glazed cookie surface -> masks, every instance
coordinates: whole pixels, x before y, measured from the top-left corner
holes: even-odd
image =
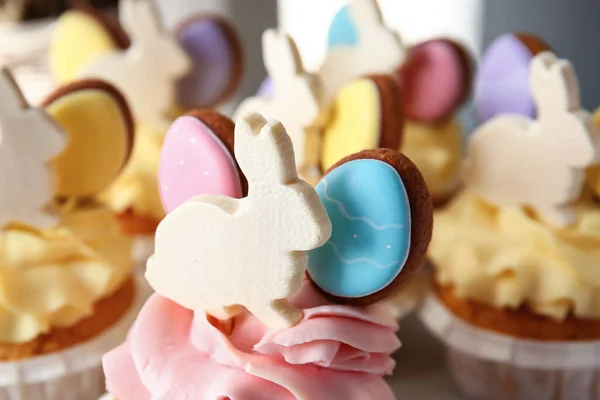
[[[390,76],[381,75],[360,79],[348,84],[338,93],[331,108],[331,119],[324,125],[321,146],[321,168],[324,172],[342,158],[365,149],[387,148],[392,149],[397,149],[401,146],[404,120],[403,114],[398,111],[401,107],[400,91],[396,81]]]
[[[68,138],[67,145],[61,154],[53,160],[52,165],[56,180],[55,194],[60,197],[91,197],[103,190],[114,180],[125,165],[129,158],[133,147],[134,135],[133,117],[123,96],[116,88],[109,84],[98,80],[81,80],[58,88],[43,101],[43,105],[48,113],[63,130]]]
[[[333,230],[332,236],[324,246],[310,252],[308,270],[312,281],[328,297],[339,302],[364,305],[379,301],[392,295],[408,280],[419,266],[431,239],[433,219],[431,200],[423,178],[413,163],[397,151],[385,149],[363,151],[340,160],[327,173],[316,188],[332,222]]]

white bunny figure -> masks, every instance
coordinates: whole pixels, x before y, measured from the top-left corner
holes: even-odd
[[[125,51],[115,50],[94,59],[82,71],[81,76],[103,79],[113,84],[121,90],[131,105],[135,117],[152,124],[158,128],[162,128],[167,115],[175,102],[176,84],[191,68],[191,61],[185,51],[171,34],[163,30],[159,20],[156,8],[153,0],[121,0],[119,9],[121,24],[131,38],[131,46]]]
[[[307,267],[307,251],[322,246],[331,235],[331,223],[314,189],[307,183],[299,179],[296,171],[291,140],[280,122],[274,121],[267,122],[260,114],[248,114],[238,121],[235,128],[235,152],[239,164],[249,183],[248,196],[240,200],[218,195],[201,195],[191,199],[167,215],[157,229],[155,254],[148,260],[146,278],[156,292],[191,310],[203,310],[220,319],[234,316],[243,306],[256,316],[265,324],[272,327],[288,327],[300,321],[301,313],[288,303],[287,297],[299,289]]]
[[[52,198],[53,194],[51,170],[49,165],[50,161],[62,151],[65,143],[63,132],[41,108],[30,108],[9,71],[3,68],[0,72],[0,229],[8,223],[17,221],[39,227],[48,227],[57,221],[43,211]]]
[[[470,140],[464,168],[464,177],[468,186],[493,203],[510,207],[531,206],[540,217],[553,226],[562,227],[574,222],[574,214],[570,203],[580,196],[585,181],[585,169],[598,161],[600,147],[591,114],[581,109],[577,77],[570,63],[565,60],[560,60],[549,51],[536,56],[531,63],[530,71],[531,89],[537,105],[537,121],[518,115],[501,115],[491,120],[476,131]]]
[[[358,42],[354,47],[346,46],[333,49],[328,52],[318,74],[323,82],[327,99],[332,99],[344,85],[356,79],[367,75],[378,74],[391,74],[405,61],[407,54],[407,49],[402,43],[398,34],[385,26],[377,0],[350,0],[348,6],[357,32]]]
[[[313,125],[317,122],[320,112],[320,84],[317,77],[305,71],[296,45],[292,38],[288,35],[271,29],[264,32],[262,40],[263,44],[263,57],[264,63],[273,85],[273,96],[269,100],[258,97],[251,97],[242,102],[236,113],[236,119],[250,112],[258,112],[270,119],[276,119],[282,122],[292,140],[295,152],[296,163],[300,169],[304,167],[306,147],[306,129]]]

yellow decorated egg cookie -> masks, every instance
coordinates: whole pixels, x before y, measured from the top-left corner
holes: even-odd
[[[338,161],[349,155],[366,149],[385,148],[397,149],[400,144],[402,133],[403,117],[401,113],[397,112],[400,108],[399,90],[396,82],[392,77],[382,75],[356,80],[342,88],[334,100],[332,107],[329,121],[325,125],[323,132],[321,152],[321,167],[324,172]]]
[[[58,20],[50,44],[50,68],[55,79],[60,83],[71,81],[92,59],[118,48],[115,38],[99,19],[86,12],[75,10],[63,14]],[[85,37],[85,41],[75,39]]]
[[[129,109],[122,95],[112,85],[96,80],[89,80],[74,83],[58,89],[44,101],[45,110],[63,130],[67,136],[67,144],[62,152],[53,160],[52,165],[55,178],[55,195],[62,197],[91,197],[106,188],[117,176],[127,161],[133,146],[133,122]]]

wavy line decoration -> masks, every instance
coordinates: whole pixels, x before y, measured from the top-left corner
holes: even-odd
[[[323,189],[323,193],[322,198],[335,204],[339,207],[339,209],[343,216],[350,220],[354,220],[361,221],[367,224],[372,228],[376,230],[383,230],[392,228],[399,229],[405,228],[403,224],[397,224],[391,223],[383,225],[378,225],[370,219],[366,217],[360,216],[356,216],[350,215],[345,206],[344,203],[331,197],[327,192],[328,186],[327,178],[322,179]]]
[[[409,201],[405,186],[397,171],[387,163],[372,159],[358,159],[343,164],[333,170],[317,185],[316,189],[326,209],[333,228],[331,237],[327,244],[309,253],[309,272],[312,280],[323,290],[335,296],[349,298],[360,298],[378,292],[393,282],[402,269],[408,258],[410,246],[411,218]]]

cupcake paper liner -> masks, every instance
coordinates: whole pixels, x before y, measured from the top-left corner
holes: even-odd
[[[130,310],[112,327],[96,337],[88,341],[59,352],[23,360],[0,362],[0,400],[95,400],[105,392],[105,385],[101,362],[103,354],[122,343],[125,339],[128,331],[144,301],[147,296],[146,290],[139,284],[140,278],[136,276],[136,296]]]
[[[140,235],[133,238],[133,247],[132,254],[135,266],[136,271],[138,272],[145,273],[146,263],[149,257],[153,254],[154,250],[154,235]]]
[[[548,342],[520,339],[481,329],[469,324],[454,315],[431,293],[424,301],[419,311],[421,320],[448,348],[448,360],[450,371],[457,385],[465,394],[478,399],[497,399],[576,400],[600,400],[600,340],[581,342]]]

